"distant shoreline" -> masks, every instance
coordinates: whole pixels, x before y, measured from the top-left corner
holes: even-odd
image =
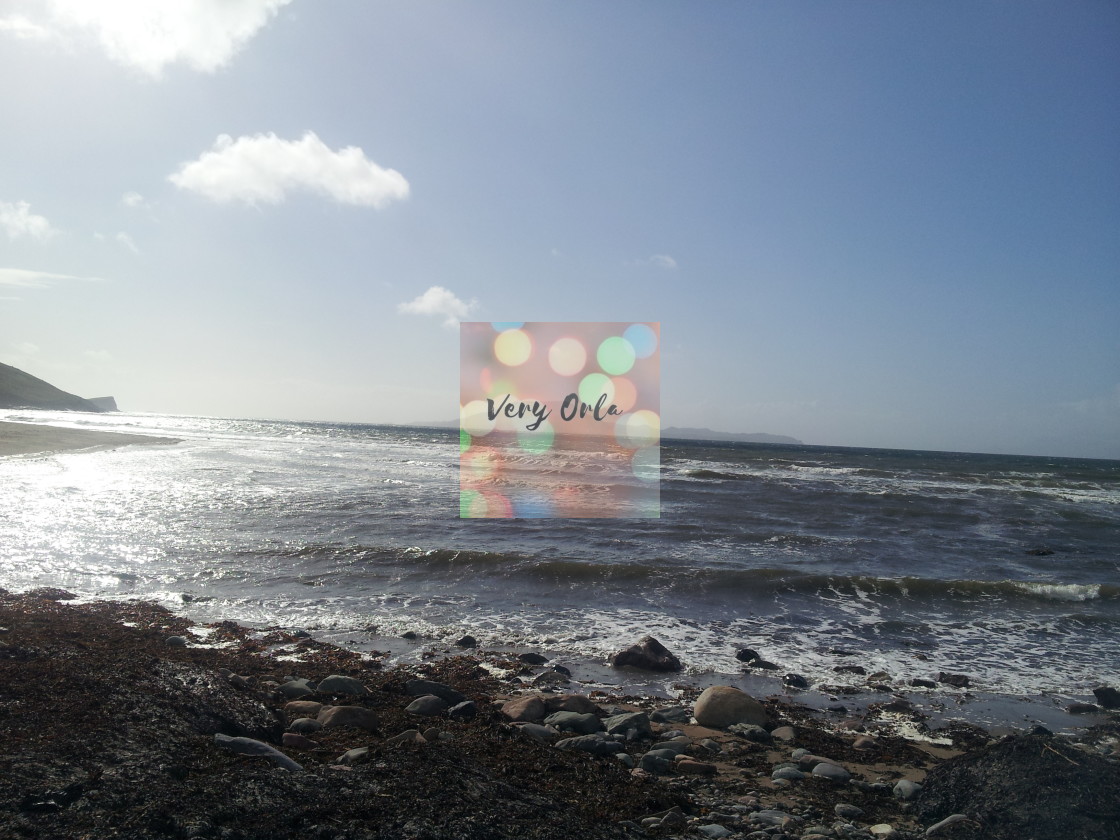
[[[56,452],[92,449],[112,448],[129,445],[164,445],[178,443],[180,439],[145,435],[63,428],[54,426],[0,421],[0,457],[19,455],[44,454]]]

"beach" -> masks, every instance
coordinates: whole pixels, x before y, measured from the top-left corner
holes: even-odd
[[[177,443],[178,439],[162,437],[68,428],[51,425],[0,421],[0,457],[18,455],[39,454],[79,450],[113,448],[131,445],[165,445]]]
[[[902,703],[882,720],[868,712],[853,719],[814,711],[790,698],[762,698],[760,725],[713,725],[692,687],[673,700],[590,689],[529,652],[467,650],[423,641],[421,663],[386,667],[384,651],[348,651],[281,628],[247,628],[230,621],[198,625],[146,601],[74,603],[70,592],[44,590],[17,595],[0,592],[0,684],[5,685],[0,723],[0,837],[186,837],[463,838],[782,837],[1003,838],[1030,836],[1044,840],[1115,837],[1120,818],[1117,717],[1074,740],[1038,730],[999,738],[961,723],[909,739],[900,736],[900,720],[923,729]]]

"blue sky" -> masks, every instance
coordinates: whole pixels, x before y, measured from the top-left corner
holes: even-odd
[[[815,444],[1120,457],[1120,6],[1110,2],[416,2],[212,0],[179,3],[0,0],[0,359],[86,397],[112,393],[125,410],[371,422],[449,419],[455,415],[459,341],[452,320],[661,321],[663,339],[662,407],[664,424],[787,434]]]

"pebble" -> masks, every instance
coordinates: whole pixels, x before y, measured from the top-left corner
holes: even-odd
[[[692,775],[714,775],[717,771],[717,767],[713,764],[699,761],[689,758],[683,758],[676,762],[675,768],[677,772]]]
[[[352,765],[369,760],[370,749],[366,746],[349,750],[344,753],[335,760],[335,764],[348,765]]]
[[[428,743],[422,734],[416,729],[408,729],[386,740],[386,746],[396,746],[402,744],[415,744],[420,745]]]
[[[856,819],[864,814],[864,810],[852,804],[843,803],[839,803],[834,806],[834,813],[839,817],[846,819]]]
[[[772,738],[785,742],[790,742],[796,739],[796,730],[791,726],[780,726],[771,731],[770,734]]]
[[[733,836],[733,832],[721,825],[715,823],[697,827],[698,831],[708,837],[713,838],[724,838]]]
[[[424,716],[439,716],[449,708],[447,701],[434,695],[426,695],[418,698],[406,707],[405,711],[409,713]]]
[[[910,800],[921,790],[922,785],[913,781],[904,779],[897,782],[892,789],[893,795],[897,798],[904,800]]]
[[[792,780],[803,780],[807,775],[802,771],[796,768],[795,767],[780,767],[772,771],[771,778],[775,780],[781,779]]]

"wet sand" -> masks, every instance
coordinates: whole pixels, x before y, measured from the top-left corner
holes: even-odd
[[[104,449],[132,445],[165,445],[180,442],[173,438],[65,428],[45,425],[0,421],[0,457],[16,455],[42,454],[66,451]]]

